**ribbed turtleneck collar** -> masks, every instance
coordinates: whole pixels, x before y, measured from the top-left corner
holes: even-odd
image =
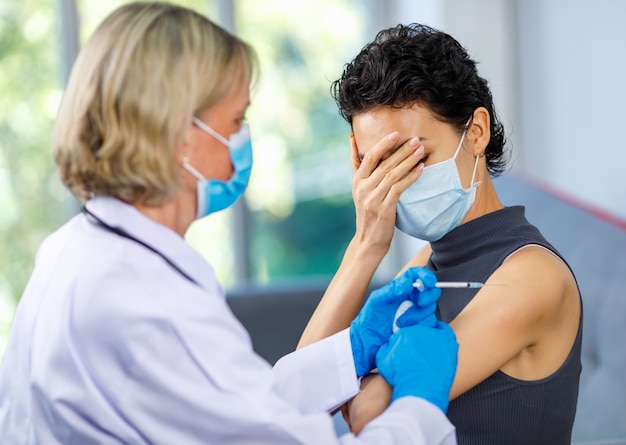
[[[517,226],[522,222],[526,222],[524,206],[511,206],[492,212],[461,225],[447,234],[439,240],[431,243],[433,254],[431,260],[440,267],[457,263],[459,259],[465,261],[478,255],[489,240]]]

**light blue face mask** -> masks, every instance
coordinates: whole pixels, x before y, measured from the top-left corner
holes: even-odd
[[[244,124],[238,132],[232,135],[228,140],[200,120],[194,117],[192,122],[201,129],[229,147],[230,157],[234,168],[234,172],[230,179],[226,182],[218,180],[205,178],[201,173],[189,164],[188,157],[183,159],[182,166],[198,179],[197,186],[197,209],[196,220],[210,214],[224,209],[230,206],[241,197],[247,187],[251,172],[252,164],[252,149],[248,124]]]
[[[436,241],[455,228],[459,226],[473,204],[475,199],[476,189],[480,182],[474,183],[479,158],[477,155],[470,185],[467,190],[463,188],[455,160],[461,148],[467,130],[465,130],[453,157],[449,159],[424,168],[419,178],[401,194],[397,207],[396,218],[396,227],[403,232],[414,237],[428,241]]]

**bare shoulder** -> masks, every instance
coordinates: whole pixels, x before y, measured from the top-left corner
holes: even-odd
[[[525,304],[531,304],[539,309],[542,314],[548,314],[552,311],[558,311],[566,300],[575,300],[578,304],[578,291],[575,279],[571,271],[563,259],[549,249],[539,245],[527,245],[513,252],[492,275],[488,282],[502,281],[504,285],[512,291],[516,289],[523,294]]]

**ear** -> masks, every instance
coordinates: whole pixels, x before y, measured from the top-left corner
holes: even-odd
[[[359,157],[358,152],[358,148],[354,134],[355,133],[351,133],[349,137],[350,141],[351,151],[351,155],[350,160],[352,168],[352,172],[354,176],[354,174],[361,164],[361,160]]]
[[[471,143],[473,154],[475,156],[483,155],[490,140],[490,115],[486,108],[482,107],[478,107],[474,111],[472,119],[466,135],[466,140]]]

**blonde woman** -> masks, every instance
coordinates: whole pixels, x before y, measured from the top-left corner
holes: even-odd
[[[419,269],[411,269],[396,286],[381,290],[353,328],[282,359],[274,368],[254,354],[249,336],[230,311],[212,267],[184,242],[184,234],[194,220],[230,206],[246,189],[252,163],[252,150],[244,116],[250,101],[250,83],[257,63],[251,47],[191,10],[162,3],[132,3],[117,9],[101,24],[78,57],[58,115],[54,152],[62,182],[84,203],[83,210],[44,242],[38,253],[34,271],[18,307],[0,375],[0,443],[8,445],[165,444],[253,444],[414,443],[433,444],[454,443],[454,429],[442,413],[456,368],[456,340],[448,326],[407,326],[391,337],[392,313],[404,298],[420,299],[410,282]],[[397,402],[360,434],[337,438],[328,412],[358,392],[356,366],[372,368],[374,360],[394,385]],[[438,346],[418,353],[402,345],[421,341]],[[448,360],[433,364],[432,356],[443,351]],[[362,351],[353,354],[351,340],[358,341]],[[405,362],[401,371],[392,356]]]

